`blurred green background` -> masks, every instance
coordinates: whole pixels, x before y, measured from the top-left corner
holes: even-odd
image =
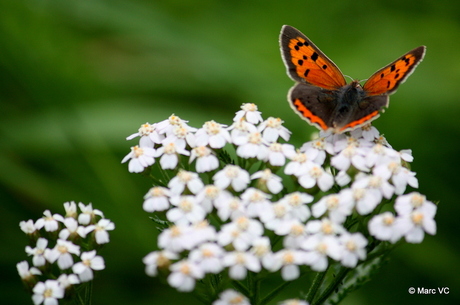
[[[23,292],[15,264],[27,258],[24,250],[27,240],[18,225],[21,220],[38,219],[46,208],[55,213],[63,213],[62,203],[70,200],[92,203],[117,225],[105,250],[106,270],[100,272],[94,284],[93,304],[199,304],[187,294],[179,294],[158,281],[145,275],[141,258],[156,247],[155,229],[140,205],[151,183],[139,175],[128,174],[127,165],[119,163],[136,141],[126,142],[125,137],[136,132],[141,123],[161,121],[173,112],[197,127],[212,119],[228,125],[242,103],[255,102],[265,117],[272,116],[281,117],[293,134],[293,141],[298,145],[307,140],[313,129],[292,112],[286,101],[286,92],[294,84],[286,75],[279,51],[278,36],[283,23],[295,26],[315,42],[346,74],[356,79],[365,79],[378,69],[414,47],[427,45],[427,55],[416,71],[391,99],[390,108],[375,124],[396,150],[411,148],[415,157],[413,164],[423,193],[431,200],[440,202],[437,216],[438,232],[436,236],[427,236],[422,244],[403,246],[394,251],[391,261],[371,282],[352,294],[343,304],[460,304],[459,290],[460,286],[459,192],[460,108],[459,90],[460,78],[460,3],[447,0],[431,1],[427,0],[257,1],[184,0],[178,1],[117,0],[103,1],[14,0],[0,2],[0,199],[1,278],[0,291],[3,304],[32,304],[29,295]],[[450,295],[419,296],[407,294],[408,287],[438,288],[450,287]]]

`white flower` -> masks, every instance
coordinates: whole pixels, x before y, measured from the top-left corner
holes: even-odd
[[[222,221],[225,221],[229,219],[235,219],[241,216],[246,215],[246,210],[245,206],[240,199],[241,198],[235,197],[228,197],[227,199],[223,201],[217,206],[216,205],[217,211],[217,213],[219,217]]]
[[[139,128],[138,132],[131,135],[126,138],[128,140],[134,139],[136,137],[140,136],[141,138],[139,144],[140,147],[153,147],[155,143],[156,144],[160,144],[161,142],[164,138],[164,136],[159,134],[156,128],[156,124],[149,124],[148,122],[144,124]]]
[[[144,197],[143,207],[144,211],[148,212],[163,211],[168,209],[170,205],[168,199],[170,195],[170,191],[166,188],[158,186],[152,187]]]
[[[352,137],[356,138],[360,138],[361,137],[365,140],[371,142],[378,138],[379,136],[379,131],[373,126],[370,123],[355,129],[350,132]]]
[[[86,236],[86,232],[84,227],[83,226],[79,226],[78,222],[75,218],[69,217],[64,219],[64,224],[66,227],[59,232],[59,238],[65,240],[69,238],[69,237],[72,239],[78,236],[82,237],[80,238],[85,238]]]
[[[268,147],[266,142],[258,131],[247,134],[246,138],[242,140],[242,143],[238,145],[237,151],[237,155],[243,158],[256,158],[260,160],[264,160],[268,154]]]
[[[406,162],[412,162],[414,158],[413,158],[412,154],[412,150],[410,149],[404,149],[399,152],[400,158]]]
[[[164,230],[159,234],[158,239],[158,246],[161,248],[172,252],[179,253],[185,249],[189,250],[195,245],[194,240],[188,237],[193,229],[190,225],[176,225]]]
[[[222,259],[224,254],[223,248],[214,243],[206,243],[200,245],[199,248],[195,249],[190,252],[189,257],[190,261],[196,264],[198,264],[201,269],[206,273],[212,273],[216,274],[223,270],[224,267],[222,263]]]
[[[381,135],[373,141],[376,143],[381,144],[387,146],[387,147],[392,148],[392,146],[391,146],[383,135]]]
[[[286,157],[290,158],[294,156],[296,154],[294,146],[290,144],[270,143],[268,147],[268,152],[266,157],[264,161],[268,160],[269,164],[273,166],[281,166],[285,165]]]
[[[401,234],[398,229],[395,225],[396,223],[394,215],[390,212],[385,212],[375,216],[369,221],[368,225],[369,233],[373,236],[380,240],[387,241],[394,243],[401,238]]]
[[[245,190],[245,192],[241,195],[242,203],[246,206],[247,210],[247,215],[250,217],[257,217],[267,209],[270,209],[271,202],[268,200],[271,196],[257,189],[251,187]]]
[[[435,208],[436,206],[435,204],[430,201],[426,200],[425,196],[417,192],[411,192],[411,193],[399,196],[398,197],[395,202],[395,209],[399,215],[405,215],[409,214],[415,209],[421,208],[423,206],[428,205],[432,206],[431,209]]]
[[[334,179],[332,175],[324,170],[321,166],[314,164],[309,166],[308,172],[303,175],[299,177],[298,181],[301,186],[307,189],[314,187],[316,183],[320,189],[324,192],[329,190],[334,184]]]
[[[283,246],[286,248],[295,249],[300,248],[304,241],[307,234],[305,225],[298,220],[293,219],[290,223],[284,223],[275,229],[275,234],[280,235],[286,235],[283,241]]]
[[[352,142],[352,144],[350,144],[336,155],[331,158],[331,165],[340,170],[345,171],[349,169],[350,165],[352,165],[358,170],[367,172],[369,170],[366,165],[366,161],[364,157],[366,151],[359,147],[358,147],[356,143]]]
[[[227,289],[220,294],[219,299],[215,300],[212,304],[213,305],[250,305],[250,303],[248,299],[242,294],[236,291],[231,289]]]
[[[198,204],[194,196],[187,195],[185,196],[175,196],[170,199],[171,204],[176,207],[171,209],[167,211],[166,215],[168,220],[177,224],[191,224],[199,222],[203,220],[206,216],[206,212],[203,207]]]
[[[164,145],[156,150],[155,157],[159,157],[161,156],[160,160],[160,164],[162,169],[173,169],[177,166],[179,159],[179,154],[189,156],[190,152],[185,149],[185,142],[177,143],[167,138],[161,143]]]
[[[424,231],[432,235],[436,234],[436,222],[434,221],[434,217],[437,209],[436,205],[423,204],[425,205],[417,208],[409,214],[405,214],[397,218],[396,223],[396,227],[401,235],[405,236],[406,241],[410,243],[419,243],[423,241],[424,235]]]
[[[218,187],[224,189],[230,186],[237,192],[244,190],[250,182],[250,178],[249,173],[245,170],[235,165],[226,165],[223,169],[216,173],[213,177],[214,184]]]
[[[211,121],[205,122],[202,128],[198,130],[195,134],[195,145],[200,146],[204,146],[208,145],[212,148],[217,149],[223,148],[226,143],[230,143],[231,139],[230,134],[227,129],[225,129],[226,125],[219,124],[212,120]]]
[[[100,256],[96,256],[96,249],[88,252],[83,252],[80,257],[82,261],[75,264],[72,268],[73,272],[79,276],[81,282],[89,281],[93,279],[93,270],[103,270],[105,267],[104,259]]]
[[[267,169],[254,173],[251,177],[251,179],[259,179],[258,181],[258,185],[260,189],[267,189],[270,193],[274,194],[278,194],[283,188],[282,179],[278,176],[274,174],[273,174],[271,170],[267,168]]]
[[[78,222],[83,225],[87,225],[91,222],[95,220],[96,216],[100,216],[100,217],[104,218],[103,212],[97,209],[93,209],[91,203],[86,206],[82,203],[79,203],[79,207],[81,211],[81,215],[80,213],[78,217]]]
[[[255,124],[256,124],[263,121],[263,120],[261,116],[261,112],[259,112],[257,107],[255,104],[251,103],[246,103],[241,106],[242,110],[238,111],[235,116],[233,120],[234,121],[239,121],[243,119],[243,118],[250,123]]]
[[[29,256],[33,256],[33,261],[32,261],[34,266],[39,267],[45,265],[46,261],[44,256],[45,250],[48,244],[48,240],[45,240],[47,239],[39,237],[36,243],[36,247],[34,248],[29,247],[31,246],[26,246],[25,250],[26,252]]]
[[[35,267],[31,267],[29,270],[29,266],[27,261],[22,261],[18,263],[17,263],[16,267],[19,275],[23,281],[31,281],[34,277],[36,275],[40,275],[42,274],[40,270]]]
[[[252,246],[250,250],[251,254],[252,253],[257,257],[262,259],[268,255],[272,254],[271,251],[271,247],[270,240],[267,236],[263,236],[253,240]]]
[[[333,133],[332,137],[337,139],[332,139],[332,143],[334,143],[334,148],[335,152],[340,152],[346,149],[351,147],[360,148],[359,151],[365,155],[365,152],[376,143],[373,142],[364,140],[366,139],[360,138],[356,138],[352,136],[347,136],[343,134],[336,135],[334,134]]]
[[[365,157],[366,159],[366,164],[368,167],[372,167],[386,162],[389,160],[395,160],[399,159],[398,153],[394,150],[382,144],[378,143],[377,143],[368,151]]]
[[[318,218],[324,214],[327,211],[330,219],[335,222],[342,223],[345,221],[346,217],[352,213],[353,206],[353,202],[351,196],[345,196],[338,194],[332,194],[323,197],[316,203],[312,205],[312,213],[314,217]]]
[[[222,226],[217,238],[218,242],[222,246],[226,246],[232,244],[235,249],[239,251],[245,251],[250,247],[254,240],[262,236],[264,229],[261,223],[257,220],[248,218],[244,216],[242,216]]]
[[[179,117],[173,114],[169,117],[169,118],[156,124],[156,130],[157,130],[159,134],[163,134],[170,135],[175,127],[182,126],[192,129],[191,127],[190,127],[186,124],[188,121],[183,120]]]
[[[223,264],[229,268],[229,278],[236,280],[241,280],[245,278],[247,274],[247,270],[254,272],[260,272],[261,268],[261,265],[259,260],[253,253],[245,252],[234,251],[226,254],[223,259]]]
[[[314,166],[313,160],[317,155],[319,151],[313,150],[309,150],[310,154],[299,152],[297,152],[288,158],[292,159],[286,166],[284,170],[285,174],[290,175],[294,175],[298,177],[308,173],[308,171],[313,164]]]
[[[306,193],[297,192],[293,192],[293,193],[285,195],[279,202],[286,202],[291,208],[289,212],[292,217],[304,222],[310,217],[310,210],[306,204],[313,201],[313,196]]]
[[[342,248],[341,248],[337,237],[329,235],[325,236],[318,234],[307,237],[307,238],[302,245],[303,249],[307,250],[304,257],[305,259],[305,263],[310,266],[312,270],[320,272],[326,270],[328,265],[328,261],[327,257],[331,257],[335,260],[340,260],[342,256],[343,252]]]
[[[145,265],[145,270],[146,274],[153,277],[158,275],[158,269],[168,268],[171,263],[171,260],[175,260],[179,258],[179,255],[170,251],[165,250],[161,251],[153,251],[143,258],[143,262],[146,266]]]
[[[100,219],[96,225],[91,225],[87,227],[86,226],[86,231],[87,235],[90,232],[94,231],[95,235],[96,243],[100,245],[101,244],[108,243],[109,241],[109,235],[107,231],[115,230],[115,226],[113,222],[112,222],[108,219]]]
[[[223,190],[212,184],[204,187],[196,196],[196,201],[204,208],[207,213],[211,212],[214,205],[217,209],[226,201],[231,198],[231,193],[225,190]]]
[[[65,293],[64,288],[60,286],[58,281],[54,280],[47,280],[44,282],[39,282],[34,286],[32,299],[35,305],[43,304],[46,305],[59,305],[58,299],[62,299]]]
[[[181,169],[174,178],[169,181],[168,186],[172,194],[177,195],[183,193],[186,187],[191,192],[196,195],[204,186],[203,182],[202,182],[197,173],[186,171]]]
[[[171,274],[169,275],[167,280],[170,286],[175,287],[178,291],[187,292],[192,291],[195,287],[195,283],[196,279],[200,279],[204,277],[204,273],[202,269],[197,265],[186,260],[182,260],[170,266]]]
[[[261,123],[258,127],[258,131],[262,133],[263,137],[266,141],[271,143],[277,141],[279,137],[283,138],[286,141],[288,141],[291,133],[286,127],[282,126],[283,122],[284,123],[280,118],[269,117],[268,119]]]
[[[45,258],[51,263],[53,263],[57,260],[58,265],[61,270],[65,270],[73,265],[73,258],[71,254],[80,255],[80,246],[78,246],[69,241],[58,239],[56,246],[52,249],[47,249],[44,254]]]
[[[353,183],[352,188],[344,189],[340,192],[342,197],[350,197],[353,202],[355,207],[357,211],[360,215],[366,215],[372,212],[375,208],[381,201],[382,195],[379,190],[374,189],[370,189],[361,187],[356,187]]]
[[[380,165],[374,168],[373,172],[374,174],[383,178],[387,180],[391,177],[392,182],[395,187],[395,194],[399,195],[404,193],[404,192],[408,183],[411,187],[418,188],[418,181],[415,177],[415,173],[410,171],[406,168],[401,165],[399,161],[392,160],[388,162]]]
[[[31,219],[27,220],[29,221],[22,221],[19,223],[20,227],[20,228],[24,233],[29,234],[29,235],[34,233],[37,229],[35,226],[34,221]]]
[[[269,271],[276,271],[282,268],[281,271],[282,278],[286,281],[290,281],[298,278],[300,274],[298,265],[303,265],[305,262],[305,257],[306,253],[304,251],[289,249],[284,249],[279,251],[272,256],[272,263]]]
[[[130,160],[128,167],[129,172],[134,173],[138,173],[142,172],[146,168],[152,165],[155,161],[154,157],[156,152],[154,148],[148,147],[140,147],[136,145],[136,146],[131,147],[131,152],[124,157],[122,161],[124,163],[129,160]]]
[[[381,195],[387,199],[389,199],[393,196],[395,188],[386,180],[380,176],[376,175],[367,175],[361,174],[363,175],[357,175],[353,184],[353,188],[364,188],[378,190],[381,194]]]
[[[162,140],[162,144],[164,145],[170,143],[174,143],[179,147],[185,147],[187,143],[188,144],[192,147],[196,146],[195,145],[195,135],[192,133],[197,129],[187,126],[189,125],[184,124],[180,124],[178,125],[173,127],[171,131],[167,136],[166,138]]]
[[[279,227],[286,223],[290,223],[294,218],[290,212],[292,208],[288,205],[286,201],[280,201],[269,205],[262,211],[260,211],[259,216],[260,220],[264,223],[266,228],[275,231]]]
[[[307,222],[306,227],[306,232],[310,233],[311,234],[316,234],[321,236],[326,235],[332,235],[341,234],[345,231],[344,227],[340,224],[333,222],[329,219],[328,218],[324,218],[320,220],[311,220]]]
[[[326,158],[326,152],[331,155],[335,155],[333,143],[329,142],[325,137],[320,137],[312,141],[308,142],[305,143],[301,146],[300,151],[305,153],[308,155],[312,154],[314,156],[312,160],[313,161],[318,164],[321,165],[323,164]]]
[[[61,215],[57,214],[51,215],[51,213],[49,210],[45,210],[43,214],[44,214],[44,216],[36,221],[35,226],[37,230],[39,230],[44,227],[45,227],[45,231],[49,232],[53,232],[59,229],[59,225],[58,221],[63,223],[64,219]]]
[[[343,254],[341,258],[341,264],[346,267],[352,268],[356,267],[357,263],[359,259],[364,260],[366,257],[366,251],[365,247],[367,246],[367,240],[361,233],[357,232],[352,234],[348,233],[343,234],[338,238],[343,247]]]
[[[190,242],[193,248],[200,244],[207,242],[216,241],[217,237],[216,229],[214,226],[210,225],[208,221],[204,220],[202,221],[192,225],[192,230],[190,230],[187,237],[190,241]]]
[[[81,283],[77,275],[73,274],[64,274],[66,273],[62,274],[57,278],[57,280],[62,288],[67,288],[73,285]]]
[[[65,217],[67,218],[71,217],[77,219],[77,214],[78,216],[77,210],[77,206],[75,202],[73,201],[69,202],[65,202],[64,204],[64,208],[66,213],[65,212]]]
[[[193,162],[196,158],[196,170],[198,173],[207,172],[211,171],[219,167],[219,161],[215,154],[213,153],[211,149],[205,146],[198,146],[192,149],[191,156],[189,160],[189,163]]]
[[[240,120],[233,123],[228,129],[230,131],[231,139],[231,143],[235,144],[237,146],[241,144],[246,143],[247,139],[247,135],[253,132],[257,132],[257,127],[255,125],[244,120]]]

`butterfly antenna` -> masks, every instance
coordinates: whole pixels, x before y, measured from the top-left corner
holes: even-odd
[[[348,78],[352,81],[354,81],[354,80],[351,76],[347,75],[343,75]]]

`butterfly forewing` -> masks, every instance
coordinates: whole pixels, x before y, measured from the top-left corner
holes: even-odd
[[[291,26],[285,25],[282,29],[280,37],[281,50],[283,58],[287,68],[288,75],[294,80],[300,82],[306,82],[312,85],[320,87],[325,89],[332,90],[339,88],[347,84],[345,79],[338,67],[305,36],[299,31]]]
[[[423,58],[425,53],[425,46],[421,46],[407,53],[388,65],[373,74],[366,82],[363,87],[368,95],[390,94],[396,91],[397,87],[406,80]]]

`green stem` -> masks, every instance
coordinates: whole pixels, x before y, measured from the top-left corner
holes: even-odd
[[[83,295],[84,303],[81,304],[85,305],[91,305],[92,292],[93,282],[94,281],[89,281],[85,287],[84,290]]]
[[[256,305],[260,304],[259,303],[260,291],[260,280],[254,278],[254,274],[250,273],[249,272],[248,279],[248,286],[250,290],[250,292],[249,290],[251,296],[250,299],[251,300],[251,304]]]
[[[248,288],[244,286],[241,282],[237,281],[232,281],[232,284],[234,288],[243,294],[247,296],[249,296],[250,292]]]
[[[326,270],[322,272],[318,272],[315,277],[311,286],[307,294],[307,301],[311,304],[315,296],[322,284],[325,278],[326,272],[327,274],[327,268]]]
[[[341,267],[339,272],[332,282],[324,291],[321,295],[315,302],[311,303],[313,305],[319,305],[324,303],[337,288],[342,282],[345,277],[351,269],[345,267]]]

